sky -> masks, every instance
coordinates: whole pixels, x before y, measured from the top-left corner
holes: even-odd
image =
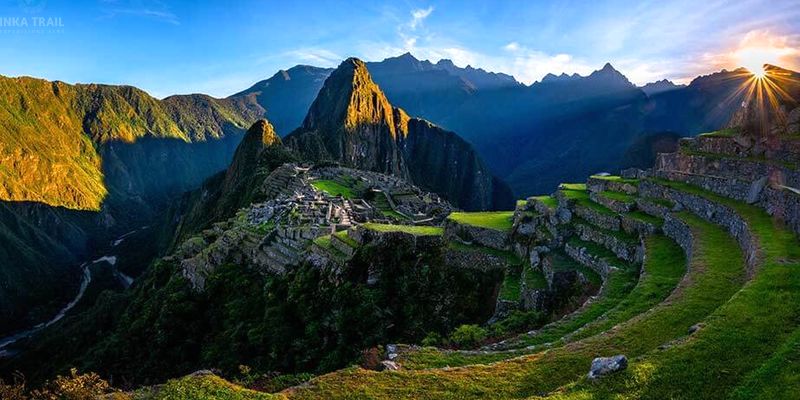
[[[470,65],[492,71],[508,73],[527,84],[541,79],[546,73],[589,73],[609,62],[637,85],[666,78],[684,84],[698,75],[766,62],[800,70],[800,0],[683,1],[632,1],[600,0],[582,1],[502,0],[472,1],[365,1],[243,0],[239,1],[81,0],[0,0],[0,74],[8,76],[31,76],[68,82],[122,84],[137,86],[160,98],[173,94],[204,93],[219,97],[231,95],[298,63],[332,68],[350,55],[372,62],[409,52],[420,59],[450,59],[458,66]]]

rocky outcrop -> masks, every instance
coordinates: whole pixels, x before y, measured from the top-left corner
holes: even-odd
[[[426,121],[409,117],[404,111],[391,105],[381,90],[373,81],[362,61],[352,58],[345,61],[328,77],[301,126],[286,137],[286,144],[304,157],[313,161],[335,161],[348,166],[400,176],[425,189],[442,195],[464,209],[487,209],[508,206],[512,203],[510,190],[500,181],[493,177],[473,148],[461,138]]]

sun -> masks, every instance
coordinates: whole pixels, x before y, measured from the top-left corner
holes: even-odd
[[[778,57],[772,49],[755,47],[757,48],[747,48],[739,49],[737,53],[739,64],[753,74],[754,77],[760,79],[766,77],[765,64],[775,64]]]
[[[764,64],[760,65],[762,66],[754,67],[744,67],[757,79],[761,79],[765,77],[766,77],[766,70]]]

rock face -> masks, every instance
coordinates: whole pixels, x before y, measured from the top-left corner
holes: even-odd
[[[285,138],[286,144],[304,158],[317,162],[334,161],[352,167],[400,176],[428,190],[436,192],[461,207],[468,209],[487,209],[511,205],[511,191],[490,173],[472,147],[454,133],[446,131],[426,121],[409,117],[403,110],[392,106],[381,90],[372,80],[364,63],[357,59],[352,58],[345,61],[329,76],[311,107],[301,127]]]
[[[622,355],[616,355],[612,357],[601,357],[595,358],[592,362],[590,371],[588,374],[588,379],[596,379],[614,372],[620,371],[626,369],[628,364],[626,356]]]

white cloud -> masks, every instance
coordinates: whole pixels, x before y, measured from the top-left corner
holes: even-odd
[[[503,47],[504,50],[511,52],[515,52],[519,50],[521,48],[520,47],[519,43],[515,42],[510,42]]]
[[[425,9],[416,9],[412,10],[411,14],[412,18],[408,25],[412,31],[416,29],[434,10],[432,6]]]
[[[345,58],[331,51],[317,48],[302,48],[289,51],[285,53],[285,56],[297,63],[306,63],[321,67],[335,67]]]

